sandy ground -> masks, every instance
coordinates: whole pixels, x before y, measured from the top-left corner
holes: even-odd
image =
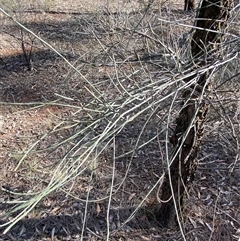
[[[68,65],[39,41],[27,34],[22,35],[18,27],[1,14],[0,41],[0,102],[0,166],[1,170],[0,179],[1,188],[0,197],[1,215],[11,207],[4,202],[19,199],[15,193],[40,191],[49,181],[49,165],[56,164],[66,151],[64,146],[51,153],[38,152],[31,155],[16,169],[26,151],[35,145],[40,149],[48,148],[79,130],[68,127],[81,117],[77,109],[69,104],[80,106],[85,104],[91,97],[83,87],[85,82],[77,75],[72,73]],[[117,93],[111,80],[106,87],[100,84],[114,76],[115,70],[106,56],[106,65],[99,56],[104,53],[102,43],[120,55],[116,57],[120,63],[126,59],[136,59],[136,50],[145,55],[146,48],[155,49],[151,41],[143,48],[137,36],[126,38],[134,39],[129,52],[125,52],[123,38],[105,34],[108,24],[121,32],[125,22],[131,26],[141,18],[147,2],[143,0],[107,1],[94,0],[66,1],[27,1],[14,2],[1,0],[1,6],[9,6],[8,10],[17,19],[52,45],[72,63],[76,63],[84,77],[91,80],[102,90],[111,90],[106,95],[110,100]],[[189,240],[223,240],[238,240],[240,227],[239,220],[239,159],[235,152],[235,140],[224,147],[224,135],[231,139],[230,130],[222,128],[224,122],[214,121],[207,128],[209,138],[205,139],[201,154],[202,160],[189,198],[186,203],[187,220],[184,227]],[[105,197],[112,177],[112,160],[107,150],[99,159],[97,171],[94,171],[94,179],[89,182],[89,173],[93,172],[91,166],[86,173],[64,188],[53,193],[43,200],[36,209],[32,212],[10,232],[6,235],[1,234],[0,240],[79,240],[82,233],[85,199],[90,187],[93,193],[91,199]],[[183,240],[178,228],[164,229],[158,226],[155,222],[147,219],[152,215],[143,208],[135,218],[122,229],[117,230],[132,212],[132,208],[139,204],[151,187],[157,181],[162,170],[162,163],[158,161],[163,157],[164,143],[160,140],[142,151],[130,166],[129,177],[113,200],[110,218],[110,228],[113,232],[109,240]],[[188,23],[192,21],[194,13],[186,14],[182,12],[183,1],[155,1],[152,13],[145,23],[152,21],[154,29],[160,39],[172,36],[179,37],[175,27],[158,28],[159,10],[164,10],[164,17],[173,20],[181,18]],[[84,240],[99,240],[105,236],[107,200],[89,203],[87,218],[87,228],[84,233]],[[119,152],[127,151],[137,137],[143,123],[139,122],[127,129],[119,138]],[[123,181],[128,165],[129,157],[116,163],[116,183]],[[120,77],[129,75],[143,66],[132,63],[120,68]],[[113,15],[117,12],[131,13],[140,11],[139,17],[135,21],[134,16],[120,19],[122,23],[118,26]],[[23,53],[22,40],[24,40],[27,56],[33,55],[33,69],[29,71]],[[150,125],[148,134],[158,130],[158,116]],[[156,191],[146,201],[144,205],[156,205]],[[136,77],[134,84],[149,77],[148,73],[142,71],[140,76]],[[150,65],[145,68],[155,76],[158,68]],[[57,100],[58,96],[65,105],[49,104],[41,104]],[[94,30],[102,39],[98,41],[90,35],[94,25]],[[236,112],[230,111],[231,117],[235,118],[234,126],[239,122]],[[236,92],[229,97],[230,104],[239,96]],[[52,133],[40,143],[39,140],[47,133]],[[126,87],[134,83],[125,81]],[[71,189],[71,196],[66,194]],[[169,38],[169,44],[174,40]],[[234,103],[233,110],[237,109]],[[160,51],[156,46],[155,51]],[[183,30],[177,30],[181,34]]]

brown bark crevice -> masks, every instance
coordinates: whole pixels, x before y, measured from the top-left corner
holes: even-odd
[[[157,220],[164,226],[171,226],[176,224],[176,211],[174,205],[174,199],[177,205],[177,211],[178,213],[182,211],[184,195],[186,187],[188,188],[194,177],[198,162],[197,157],[198,151],[204,131],[204,123],[205,123],[209,107],[205,101],[201,101],[203,95],[205,94],[206,90],[211,90],[211,83],[213,80],[213,70],[209,70],[198,77],[197,86],[195,85],[190,86],[191,91],[188,90],[184,91],[182,96],[184,100],[183,107],[176,121],[176,126],[173,137],[171,138],[174,148],[173,159],[170,168],[170,177],[167,173],[163,183],[161,193],[161,200],[170,200],[167,202],[163,202],[156,214]],[[211,52],[216,48],[216,44],[221,42],[221,38],[226,21],[229,17],[230,11],[233,5],[233,0],[203,0],[202,5],[197,15],[197,20],[195,24],[196,28],[191,42],[191,50],[193,58],[193,69],[211,64],[210,60]],[[196,75],[185,80],[186,83],[197,77]],[[171,187],[172,187],[174,196],[172,194]]]

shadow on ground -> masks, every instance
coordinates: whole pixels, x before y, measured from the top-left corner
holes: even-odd
[[[88,213],[84,226],[83,223],[83,217],[84,211],[76,210],[76,215],[64,215],[48,216],[41,219],[26,219],[21,221],[17,224],[6,234],[0,236],[1,239],[8,240],[41,240],[44,238],[52,238],[55,236],[63,240],[70,237],[81,237],[82,233],[85,238],[82,240],[99,240],[105,237],[107,228],[106,215],[97,212],[95,216],[89,216]],[[148,233],[159,233],[159,230],[166,231],[166,230],[160,227],[156,220],[154,220],[154,216],[148,209],[140,208],[131,221],[122,226],[122,223],[131,215],[133,208],[129,209],[120,209],[110,210],[109,219],[110,232],[112,233],[111,237],[117,237],[119,233],[124,232],[129,234],[133,233],[138,232],[143,232],[144,230]],[[175,240],[176,236],[167,240]],[[3,227],[0,231],[3,234]]]

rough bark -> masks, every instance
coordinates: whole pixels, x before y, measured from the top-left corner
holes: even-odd
[[[162,186],[161,196],[161,200],[170,200],[161,204],[156,216],[157,218],[163,226],[171,226],[176,224],[176,211],[174,207],[174,199],[177,205],[178,212],[182,211],[183,203],[183,198],[186,190],[190,185],[194,177],[196,169],[198,163],[197,158],[198,151],[204,131],[203,126],[206,120],[209,106],[205,101],[200,101],[201,96],[204,95],[206,89],[211,90],[211,80],[213,82],[212,71],[208,71],[198,77],[198,81],[196,85],[190,87],[183,94],[184,104],[183,102],[183,107],[176,122],[176,126],[173,137],[171,139],[175,151],[173,154],[174,158],[170,167],[170,176],[167,174]],[[203,67],[211,63],[211,54],[215,48],[217,43],[221,41],[222,32],[231,9],[233,5],[233,0],[203,0],[202,5],[197,16],[198,21],[194,25],[198,27],[195,31],[191,43],[191,50],[193,58],[193,69],[197,67]],[[192,79],[185,79],[186,83]],[[173,190],[174,195],[172,195],[171,186]],[[191,77],[195,78],[196,76]]]
[[[187,11],[193,10],[195,7],[195,0],[185,0],[184,6],[184,10]]]

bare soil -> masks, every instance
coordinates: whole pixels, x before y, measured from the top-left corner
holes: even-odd
[[[88,106],[93,98],[87,86],[88,79],[101,91],[109,102],[116,98],[118,91],[113,80],[124,78],[123,89],[140,85],[151,75],[141,69],[147,69],[152,76],[159,78],[157,70],[165,68],[165,59],[156,59],[151,62],[139,61],[139,56],[143,58],[153,54],[162,54],[162,46],[158,45],[151,39],[144,42],[141,35],[133,34],[129,30],[142,20],[139,31],[144,33],[144,26],[151,23],[154,32],[164,43],[168,43],[174,50],[176,41],[182,34],[190,29],[184,26],[180,27],[161,24],[159,18],[181,21],[191,26],[195,12],[186,14],[182,10],[184,3],[155,1],[147,19],[142,21],[148,1],[114,1],[110,4],[104,0],[88,1],[22,1],[18,4],[7,1],[1,1],[0,5],[25,26],[55,48],[63,56],[76,67],[80,74],[73,71],[66,61],[38,39],[25,31],[21,32],[19,26],[1,13],[0,42],[0,169],[0,215],[4,215],[14,204],[15,200],[24,200],[30,198],[32,193],[42,191],[51,180],[50,173],[80,136],[66,144],[57,146],[59,142],[66,140],[79,130],[77,120],[83,117],[85,112],[80,111],[82,106]],[[132,158],[131,154],[118,158],[113,168],[112,145],[97,157],[97,167],[88,166],[82,174],[41,200],[35,208],[6,234],[0,234],[0,240],[105,240],[107,227],[111,230],[110,240],[183,240],[178,227],[166,228],[160,227],[154,216],[154,210],[158,206],[159,184],[148,196],[132,219],[125,223],[138,205],[142,202],[163,173],[164,165],[162,161],[165,157],[165,138],[162,133],[158,140],[144,147]],[[186,197],[185,219],[183,226],[187,240],[240,240],[240,184],[238,135],[240,126],[239,105],[239,92],[235,91],[227,98],[232,127],[228,121],[220,116],[216,105],[210,116],[205,138],[199,156],[200,162],[195,181],[191,190]],[[128,152],[134,145],[145,122],[145,116],[142,116],[139,122],[130,124],[117,136],[116,154],[121,155]],[[161,130],[161,125],[159,115],[167,115],[164,109],[151,119],[142,138],[148,140]],[[114,185],[114,194],[111,201],[111,209],[107,210],[113,172],[115,176]],[[35,149],[22,161],[25,152],[31,148]],[[112,60],[119,64],[118,77]],[[7,219],[2,217],[0,225],[16,215],[12,214]],[[232,139],[232,130],[236,130],[235,139]],[[126,78],[139,70],[139,74]],[[0,233],[4,232],[4,227],[0,227]],[[90,156],[89,164],[95,157]],[[26,57],[31,59],[30,66]],[[90,110],[89,115],[95,116]],[[25,196],[21,193],[30,194]]]

